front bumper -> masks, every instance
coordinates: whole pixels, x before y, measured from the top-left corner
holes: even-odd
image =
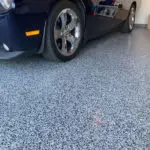
[[[2,45],[0,47],[0,60],[4,60],[16,58],[16,57],[21,56],[25,54],[26,53],[21,51],[7,52]]]
[[[21,30],[20,32],[19,26],[18,28],[15,20],[14,21],[14,17],[12,17],[9,13],[1,15],[0,16],[0,45],[4,44],[3,43],[7,45],[11,51],[19,51],[25,49],[21,46],[24,45],[25,45],[26,41],[24,35],[23,35]]]
[[[18,41],[19,39],[19,37],[17,41],[15,37],[15,35],[16,37],[14,25],[12,25],[12,20],[10,18],[9,14],[2,14],[4,15],[0,15],[0,59],[11,59],[21,55],[25,52],[21,51],[16,51],[22,48],[19,45],[20,42]],[[9,48],[9,52],[5,50],[5,47],[4,49],[3,44],[6,44]],[[17,34],[18,36],[18,33]]]
[[[31,30],[34,29],[36,23],[30,22],[27,20],[33,20],[34,22],[34,17],[33,19],[29,18],[32,16],[28,16],[30,17],[24,15],[24,16],[17,15],[11,12],[8,12],[10,13],[0,15],[0,54],[0,59],[4,58],[9,59],[13,57],[15,57],[22,54],[23,53],[36,53],[38,50],[40,46],[42,39],[42,35],[31,37],[26,37],[25,32],[31,29]],[[9,48],[9,52],[4,50],[3,44],[7,45]]]

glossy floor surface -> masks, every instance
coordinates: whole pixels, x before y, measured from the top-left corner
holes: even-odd
[[[150,150],[150,33],[145,29],[136,29],[131,35],[125,34],[115,33],[95,41],[89,42],[81,52],[79,56],[70,62],[64,63],[48,62],[39,56],[15,59],[10,61],[0,61],[0,150],[125,150],[129,149],[134,150]]]

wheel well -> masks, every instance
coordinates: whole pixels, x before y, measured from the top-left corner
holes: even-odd
[[[84,4],[83,0],[66,0],[72,2],[77,5],[77,6],[80,10],[81,11],[84,18],[85,18],[86,6]],[[55,1],[54,2],[51,6],[53,6],[57,4],[59,2],[63,0],[57,0]],[[50,10],[51,10],[51,9],[50,8]]]
[[[74,3],[78,6],[79,6],[80,9],[82,6],[83,9],[87,9],[86,8],[84,4],[83,0],[66,0]],[[57,4],[59,2],[63,0],[58,0],[54,2],[53,5]]]
[[[136,9],[137,5],[137,4],[135,0],[132,4],[133,5],[134,5]]]
[[[71,2],[72,2],[77,5],[78,9],[79,8],[83,15],[85,14],[86,8],[82,0],[67,0]]]
[[[77,6],[80,10],[82,14],[82,16],[84,20],[84,27],[86,24],[86,17],[85,12],[86,14],[86,7],[83,2],[83,0],[67,0],[70,1],[76,4]],[[85,32],[85,31],[84,30],[84,32]]]
[[[73,2],[78,5],[81,5],[84,9],[85,7],[85,6],[82,0],[67,0]]]
[[[68,1],[72,2],[77,5],[77,6],[80,10],[82,14],[83,20],[84,18],[84,26],[86,23],[86,18],[85,14],[86,10],[86,6],[84,5],[83,0],[68,0]]]

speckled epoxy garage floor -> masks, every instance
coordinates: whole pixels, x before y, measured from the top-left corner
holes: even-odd
[[[65,63],[47,62],[42,57],[36,56],[16,59],[9,61],[0,61],[0,150],[128,150],[150,150],[150,32],[144,29],[136,29],[131,35],[125,34],[115,33],[98,40],[88,43],[77,58],[69,62]]]

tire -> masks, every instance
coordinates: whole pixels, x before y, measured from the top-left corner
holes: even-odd
[[[56,4],[49,15],[47,22],[46,35],[45,39],[46,41],[45,49],[43,53],[43,55],[47,60],[58,61],[68,61],[72,59],[78,54],[82,41],[83,37],[84,25],[84,19],[80,10],[74,3],[66,1],[61,1]]]
[[[121,27],[121,32],[124,33],[131,33],[133,31],[134,27],[135,20],[136,8],[136,7],[133,3],[132,6],[131,6],[129,15],[127,19],[123,24]],[[132,20],[134,22],[131,22],[131,20]],[[135,19],[133,20],[131,19]]]

